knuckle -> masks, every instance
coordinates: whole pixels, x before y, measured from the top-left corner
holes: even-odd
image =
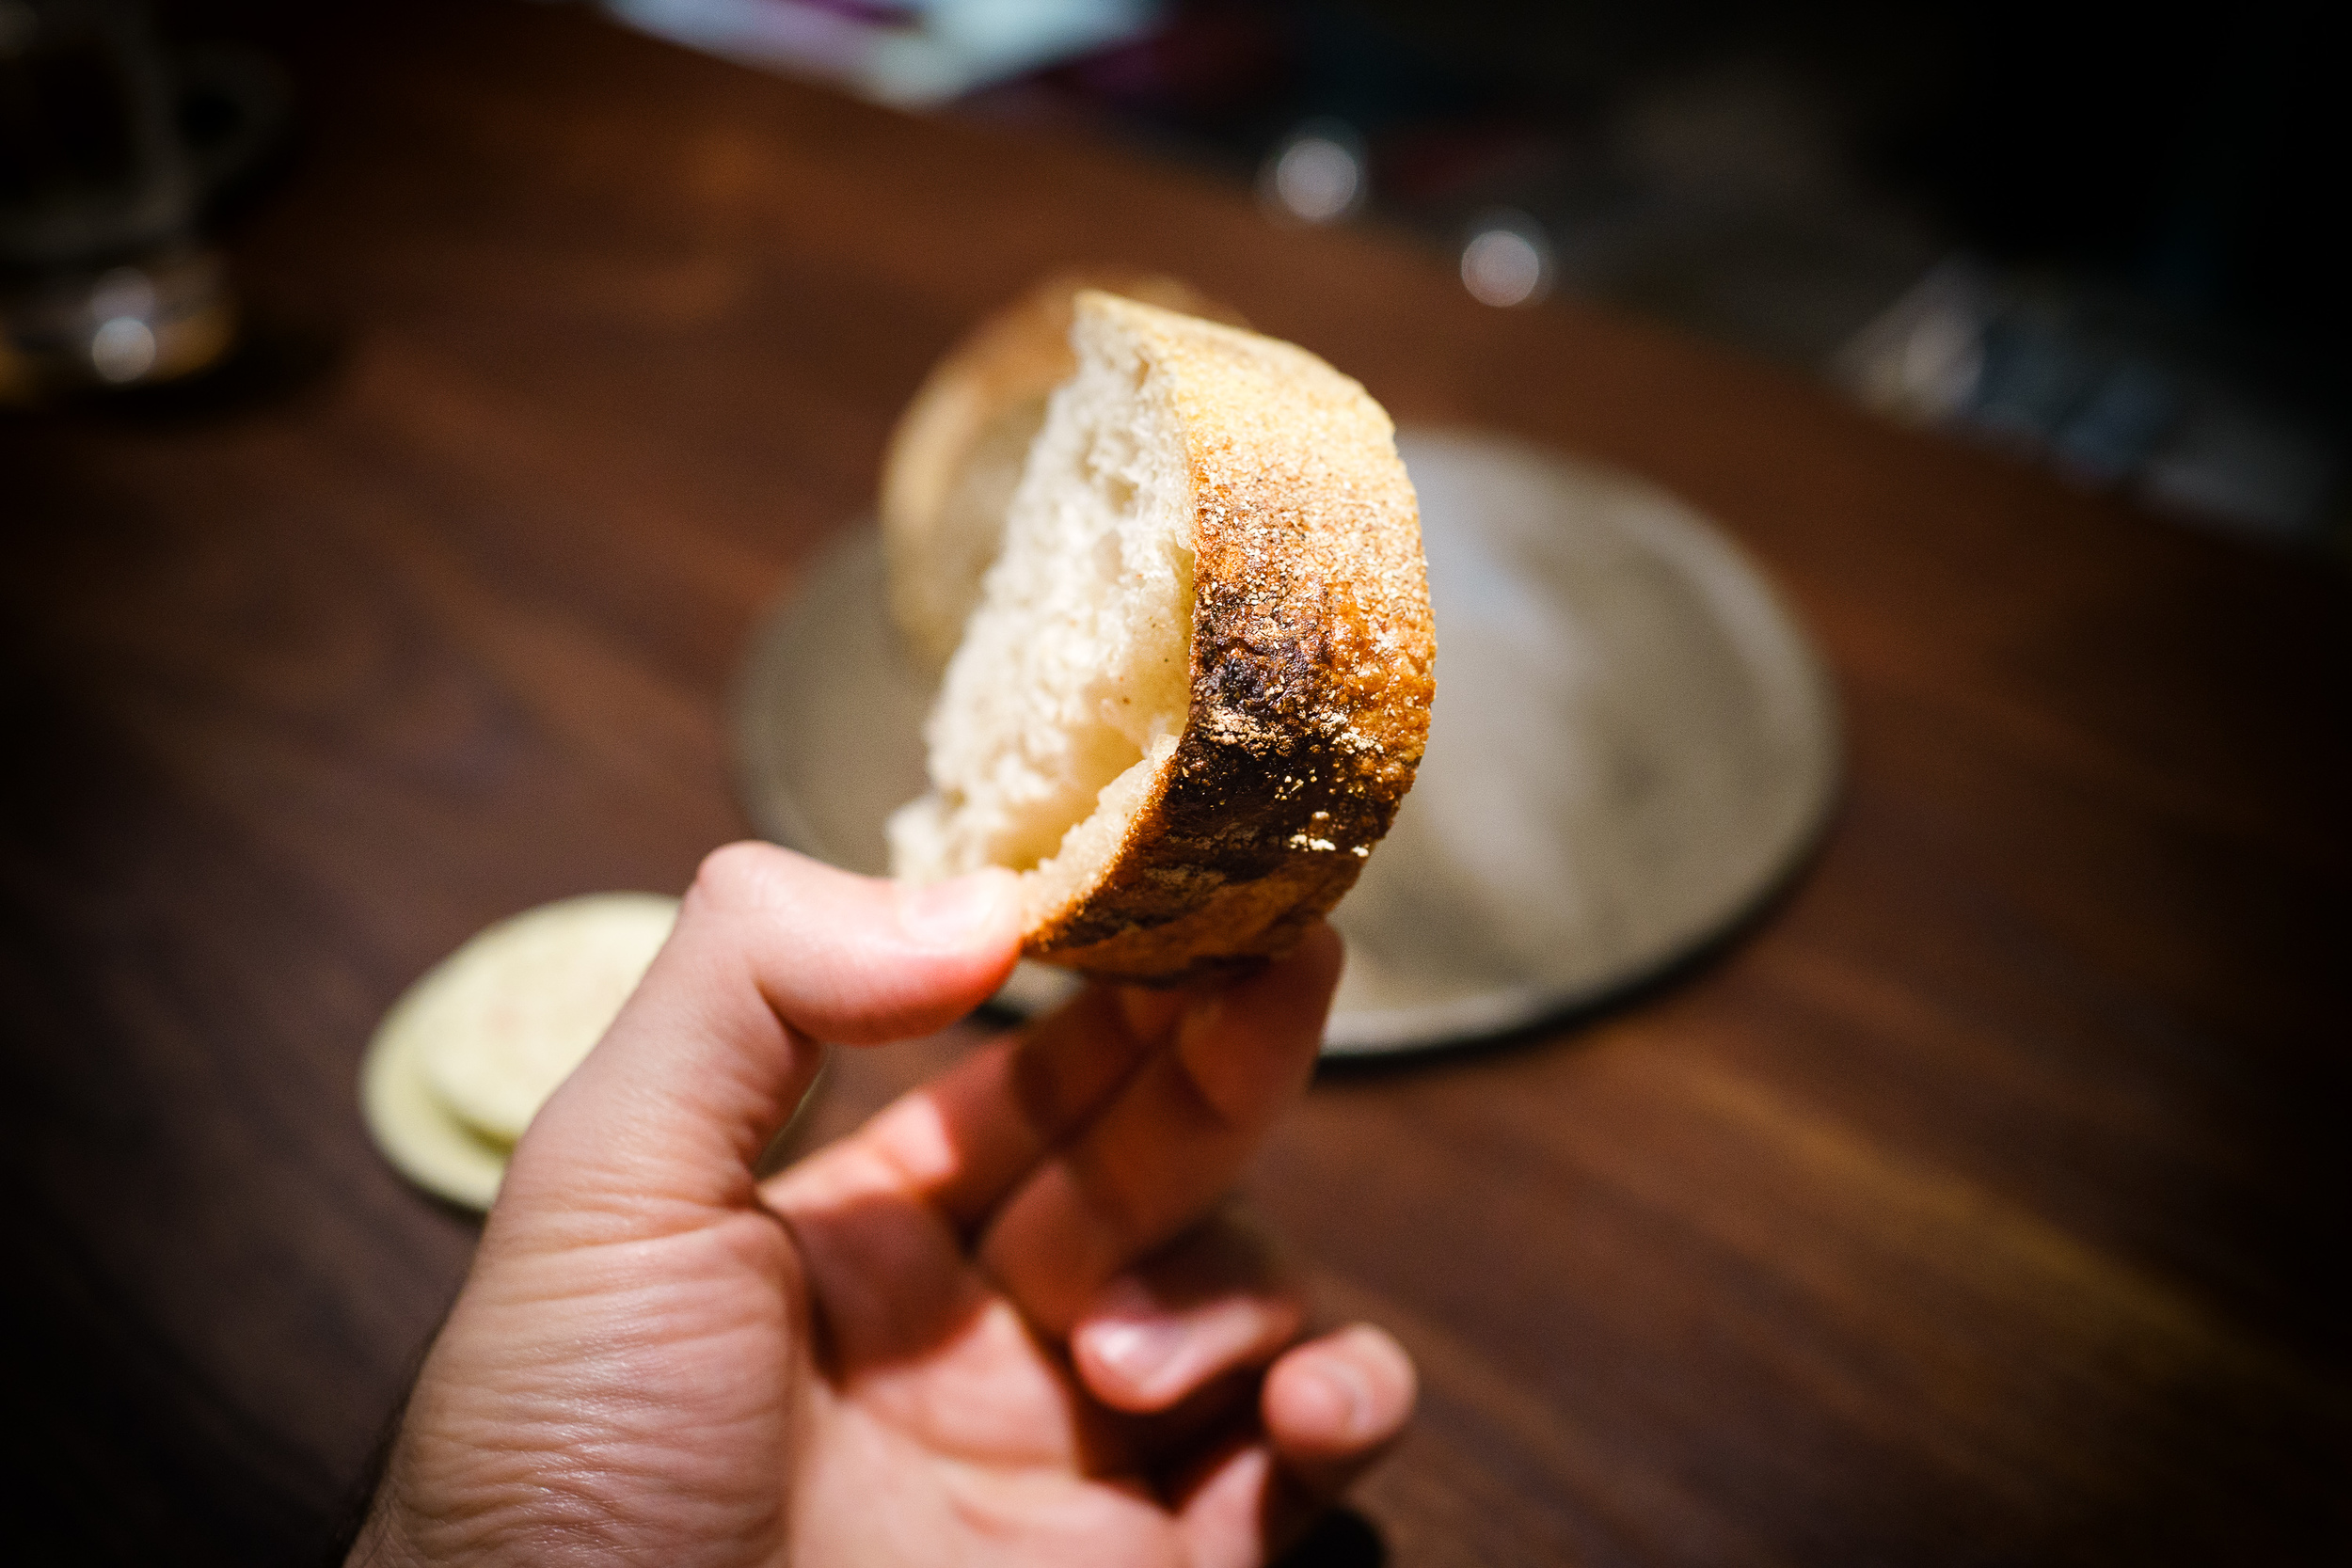
[[[739,841],[710,851],[699,864],[691,893],[700,900],[725,910],[739,910],[758,907],[767,901],[774,879],[771,847],[750,841]]]

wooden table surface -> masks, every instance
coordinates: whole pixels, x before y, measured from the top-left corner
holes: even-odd
[[[1237,191],[1039,133],[894,115],[628,37],[575,8],[432,2],[287,31],[307,115],[297,166],[235,236],[241,277],[268,325],[262,363],[217,396],[0,420],[2,774],[0,1156],[7,1177],[8,1560],[267,1564],[314,1559],[474,1243],[475,1226],[405,1187],[369,1146],[353,1095],[362,1042],[405,983],[483,924],[589,889],[682,887],[702,852],[746,831],[728,786],[722,699],[756,615],[870,499],[884,432],[931,358],[976,314],[1051,265],[1110,259],[1174,270],[1361,378],[1402,420],[1500,430],[1635,468],[1710,512],[1771,569],[1827,651],[1845,704],[1851,782],[1821,851],[1781,901],[1725,948],[1634,1001],[1479,1050],[1325,1076],[1256,1167],[1248,1190],[1305,1257],[1330,1308],[1391,1324],[1423,1368],[1422,1414],[1324,1557],[1400,1563],[2312,1562],[2346,1551],[2344,942],[2352,885],[2346,586],[2339,569],[2193,535],[1983,453],[1879,425],[1821,390],[1575,308],[1485,310],[1430,257],[1391,238],[1275,228]],[[836,1131],[969,1042],[977,1028],[841,1063],[820,1120]]]

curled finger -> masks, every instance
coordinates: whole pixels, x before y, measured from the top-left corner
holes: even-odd
[[[1307,1309],[1300,1283],[1284,1269],[1269,1239],[1231,1213],[1224,1212],[1101,1289],[1072,1329],[1072,1359],[1089,1392],[1113,1409],[1140,1414],[1168,1410],[1229,1372],[1267,1364],[1297,1336]]]
[[[1374,1325],[1358,1323],[1311,1340],[1286,1353],[1270,1370],[1261,1393],[1261,1412],[1267,1436],[1287,1477],[1311,1498],[1333,1499],[1403,1432],[1417,1398],[1417,1376],[1410,1357],[1393,1337]]]

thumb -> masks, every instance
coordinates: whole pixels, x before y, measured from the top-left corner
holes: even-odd
[[[755,1161],[799,1102],[820,1065],[824,1041],[867,1045],[938,1030],[969,1012],[1001,985],[1019,954],[1020,911],[1014,877],[998,870],[923,888],[855,876],[771,846],[743,842],[711,853],[684,899],[675,929],[601,1041],[547,1104],[516,1148],[491,1221],[494,1230],[530,1230],[559,1245],[671,1232],[712,1210],[750,1206]]]

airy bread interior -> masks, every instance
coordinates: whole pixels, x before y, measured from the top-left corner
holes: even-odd
[[[986,420],[970,443],[937,505],[935,519],[923,542],[930,559],[893,574],[894,610],[914,651],[934,674],[949,660],[979,596],[979,586],[999,551],[1010,501],[1046,413],[1047,398],[1041,395],[1006,408]]]
[[[889,575],[890,606],[906,652],[917,667],[934,679],[944,672],[979,599],[984,574],[999,553],[1009,506],[1053,392],[1076,368],[1070,339],[1077,294],[1092,289],[1200,318],[1246,327],[1240,315],[1177,278],[1121,267],[1088,266],[1051,275],[982,321],[935,366],[900,419],[885,459],[879,500]]]
[[[1009,507],[1002,552],[987,576],[926,728],[932,790],[894,816],[888,832],[895,873],[928,881],[995,865],[1036,874],[1029,902],[1044,908],[1105,867],[1181,736],[1188,714],[1191,623],[1194,594],[1193,497],[1183,436],[1166,376],[1152,366],[1136,336],[1113,315],[1081,309],[1073,335],[1078,368],[1053,395]]]

